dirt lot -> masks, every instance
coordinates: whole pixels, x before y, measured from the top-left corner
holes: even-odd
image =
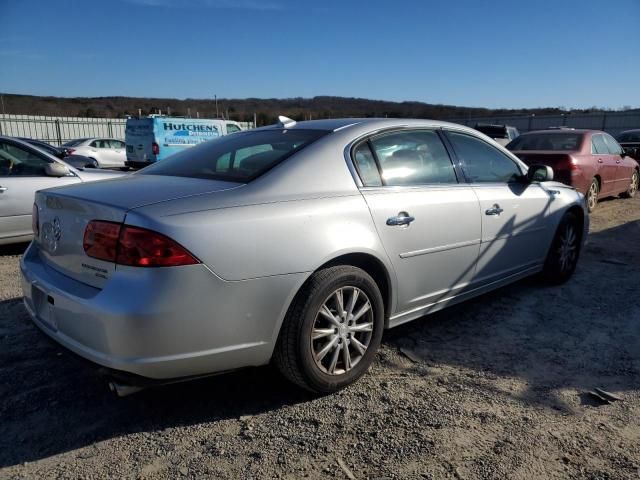
[[[314,398],[289,386],[269,367],[194,382],[153,389],[120,400],[88,366],[44,337],[29,321],[21,305],[17,271],[20,248],[3,248],[0,255],[0,477],[77,478],[119,477],[128,478],[178,477],[247,478],[516,478],[640,479],[640,203],[640,199],[603,201],[592,218],[592,233],[575,277],[563,287],[547,287],[531,279],[386,333],[380,353],[371,372],[356,385],[336,395]],[[601,404],[586,393],[597,386],[620,395],[623,401]],[[415,363],[400,351],[412,351]]]

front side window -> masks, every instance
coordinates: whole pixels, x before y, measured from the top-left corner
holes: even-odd
[[[27,150],[9,143],[0,142],[0,176],[41,176],[45,175],[45,166],[50,162],[43,158]]]
[[[602,154],[607,155],[609,154],[609,150],[605,142],[603,134],[596,134],[592,136],[592,154]]]
[[[227,133],[229,134],[241,131],[241,130],[237,125],[233,124],[227,124]]]
[[[616,140],[608,134],[605,133],[603,136],[608,148],[609,153],[613,155],[619,155],[622,153],[622,149]]]
[[[447,135],[450,140],[457,155],[464,165],[465,172],[472,182],[477,183],[507,183],[519,180],[523,174],[519,166],[511,159],[494,147],[483,141],[470,135],[451,131],[447,131]]]
[[[441,140],[436,132],[427,130],[397,132],[374,138],[370,142],[379,163],[383,182],[389,186],[457,183],[455,172],[449,156]]]
[[[270,129],[244,132],[205,142],[175,154],[142,170],[140,174],[160,175],[231,181],[245,183],[259,176],[274,166],[328,133],[322,130],[286,129]]]

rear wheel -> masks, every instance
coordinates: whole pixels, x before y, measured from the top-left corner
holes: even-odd
[[[587,192],[586,198],[587,202],[588,212],[590,213],[594,211],[598,202],[599,186],[597,179],[594,178],[591,183]]]
[[[354,382],[364,374],[372,362],[380,344],[384,323],[384,310],[382,297],[374,280],[363,270],[350,266],[335,266],[316,272],[306,283],[296,297],[285,318],[274,354],[274,362],[285,377],[305,389],[318,393],[328,393],[336,391]]]
[[[633,198],[637,193],[640,186],[640,175],[638,170],[634,170],[632,175],[628,189],[621,194],[625,198]]]
[[[89,165],[87,166],[90,168],[98,168],[100,167],[98,162],[96,159],[89,157],[90,161],[91,161]]]
[[[573,274],[576,268],[581,246],[581,236],[580,225],[575,214],[567,212],[563,217],[558,227],[546,259],[543,271],[543,276],[549,283],[558,284],[563,283],[569,279]]]

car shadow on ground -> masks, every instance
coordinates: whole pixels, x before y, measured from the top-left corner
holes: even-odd
[[[0,257],[5,256],[10,256],[21,255],[25,251],[29,244],[29,242],[21,243],[5,245],[0,245]]]
[[[558,391],[569,388],[584,392],[597,386],[620,392],[637,388],[640,381],[640,314],[637,305],[640,282],[640,243],[640,222],[636,221],[591,235],[575,277],[560,288],[546,286],[533,279],[528,279],[430,316],[386,332],[382,350],[413,349],[427,365],[455,367],[483,373],[482,388],[495,389],[486,378],[511,377],[526,380],[527,388],[519,393],[499,391],[519,401],[544,408],[571,411]],[[0,467],[33,461],[89,445],[99,441],[138,432],[151,432],[179,426],[207,423],[277,410],[285,406],[312,400],[312,396],[288,384],[270,367],[250,369],[216,377],[150,389],[121,399],[109,392],[106,381],[95,373],[94,369],[47,338],[30,322],[19,299],[0,302],[0,406],[3,434],[0,438]]]

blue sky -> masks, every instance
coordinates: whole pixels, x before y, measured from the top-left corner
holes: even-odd
[[[640,0],[506,0],[353,0],[0,0],[0,92],[65,96],[130,96],[186,98],[305,97],[320,95],[351,96],[399,101],[409,100],[460,105],[510,108],[547,106],[619,108],[628,105],[640,108],[640,73],[639,50]]]

